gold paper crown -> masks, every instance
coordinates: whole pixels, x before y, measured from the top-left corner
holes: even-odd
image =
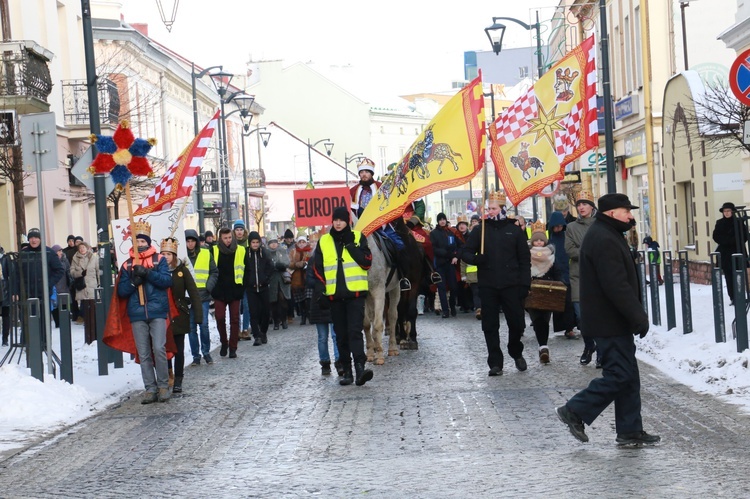
[[[546,233],[546,227],[544,222],[540,220],[537,220],[530,225],[532,234],[535,232],[539,232]]]
[[[589,201],[593,203],[594,199],[594,198],[590,191],[584,190],[580,190],[576,196],[576,204],[580,201]]]
[[[178,246],[178,240],[170,237],[171,238],[166,238],[161,241],[160,248],[160,252],[170,252],[176,255],[178,251],[177,252]]]
[[[150,237],[151,233],[151,224],[142,220],[138,220],[140,221],[134,223],[134,229],[133,233],[135,237],[136,236],[142,234]]]
[[[569,83],[573,81],[579,74],[579,71],[573,71],[572,74],[570,68],[566,68],[564,72],[560,67],[556,71],[556,77],[560,80]]]
[[[488,199],[490,202],[494,201],[496,202],[500,205],[505,205],[506,201],[506,196],[504,192],[505,191],[496,191],[489,193]]]
[[[459,215],[457,218],[457,224],[463,222],[468,224],[468,219],[466,215]]]

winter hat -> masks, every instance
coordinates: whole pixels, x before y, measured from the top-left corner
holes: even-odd
[[[75,237],[73,234],[69,234],[71,235],[68,235],[66,242],[68,242],[72,240],[73,241],[75,241],[76,238]]]
[[[294,239],[294,234],[291,230],[287,228],[284,233],[283,238],[286,239]]]
[[[234,223],[232,229],[233,227],[233,230],[238,228],[242,228],[244,229],[246,227],[244,221],[240,219],[237,219]]]
[[[62,247],[60,245],[56,244],[51,248],[53,252],[56,252],[62,250]]]
[[[248,237],[248,241],[258,240],[259,241],[262,239],[257,231],[251,231]]]
[[[78,241],[83,242],[84,240],[85,239],[81,236],[75,236],[74,241],[76,242],[80,242]]]
[[[204,235],[204,237],[215,237],[213,232],[209,230],[207,230]]]
[[[734,203],[729,202],[725,202],[720,209],[720,212],[724,212],[722,211],[726,209],[731,209],[733,212],[736,211],[736,207]]]
[[[447,216],[443,213],[442,212],[438,214],[436,220],[437,218],[437,222],[439,222],[442,220],[447,220]]]
[[[29,239],[33,237],[37,238],[41,238],[41,234],[39,229],[37,228],[32,228],[28,231],[27,235],[27,239]]]
[[[307,242],[307,238],[304,236],[299,236],[296,240],[296,242],[300,242],[302,241]]]
[[[199,241],[199,237],[197,231],[193,229],[189,229],[185,230],[185,240],[192,239],[196,241],[197,242]]]
[[[332,221],[339,220],[345,221],[346,223],[350,223],[349,209],[344,206],[340,206],[335,208],[332,215]]]
[[[603,212],[619,208],[636,209],[640,208],[632,204],[629,199],[625,194],[617,193],[610,194],[606,194],[601,197],[598,202],[598,211]]]
[[[651,236],[645,236],[643,240],[643,244],[649,244],[653,242],[653,240]]]
[[[278,243],[279,242],[278,237],[275,233],[271,233],[267,234],[267,244],[276,243]]]
[[[475,221],[473,220],[481,221],[481,219],[479,215],[477,214],[475,214],[471,216],[470,221]]]

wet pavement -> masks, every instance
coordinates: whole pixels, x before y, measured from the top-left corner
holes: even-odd
[[[750,497],[750,417],[736,407],[688,389],[647,364],[641,363],[644,429],[662,436],[662,443],[656,447],[620,448],[615,443],[614,416],[611,406],[587,431],[591,441],[585,445],[574,439],[553,411],[601,371],[578,365],[583,342],[553,335],[549,343],[552,362],[544,367],[538,362],[536,341],[529,325],[524,338],[529,369],[519,373],[507,358],[503,376],[487,377],[486,350],[480,324],[470,313],[453,318],[419,317],[420,349],[387,358],[385,366],[371,366],[376,377],[363,387],[339,386],[337,376],[320,376],[315,326],[293,324],[286,330],[269,332],[269,344],[252,348],[252,342],[241,342],[237,359],[220,358],[216,350],[214,366],[185,367],[184,394],[162,404],[140,405],[140,391],[124,402],[0,462],[0,497],[354,497],[699,497]]]

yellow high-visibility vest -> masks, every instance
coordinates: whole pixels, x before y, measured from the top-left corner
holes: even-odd
[[[243,284],[244,272],[244,262],[246,250],[244,247],[238,245],[235,253],[234,262],[234,276],[236,284]],[[218,245],[213,247],[214,253],[214,259],[218,267],[219,250]]]
[[[206,287],[209,277],[210,261],[211,255],[209,249],[201,248],[198,253],[194,266],[195,280],[196,285],[200,290]]]
[[[478,267],[475,265],[467,265],[466,268],[466,273],[475,273],[478,271]]]
[[[319,246],[323,256],[324,275],[326,283],[325,294],[331,296],[335,294],[338,263],[338,257],[334,241],[330,234],[325,234],[319,241]],[[350,292],[360,292],[368,290],[368,285],[367,270],[361,268],[359,264],[352,258],[348,251],[344,248],[342,252],[342,263],[346,287]],[[352,231],[354,235],[354,243],[358,245],[361,237],[361,232],[357,231]]]

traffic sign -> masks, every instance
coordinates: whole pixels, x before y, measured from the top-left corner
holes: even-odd
[[[750,106],[750,48],[739,55],[732,65],[729,75],[729,81],[732,91],[739,101],[746,106]]]
[[[71,172],[90,192],[95,192],[94,181],[94,174],[88,170],[93,160],[93,151],[92,147],[89,147],[72,167]],[[105,191],[107,195],[113,191],[115,187],[110,175],[105,175]]]
[[[39,170],[44,171],[53,171],[59,168],[58,159],[56,127],[54,112],[20,115],[20,136],[22,148],[22,160],[24,170],[32,173],[37,171],[37,161],[39,161]]]

